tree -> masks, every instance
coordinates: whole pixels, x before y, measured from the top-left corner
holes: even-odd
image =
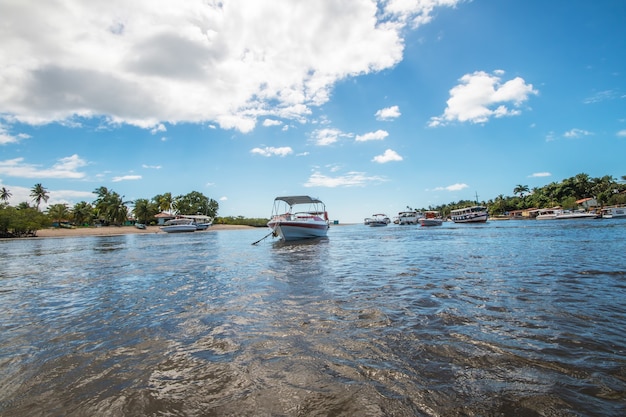
[[[530,191],[529,187],[526,185],[518,185],[514,188],[513,193],[515,194],[519,194],[520,198],[524,199],[524,195]]]
[[[213,217],[216,217],[219,205],[216,201],[205,196],[201,192],[193,191],[185,195],[177,196],[174,201],[174,204],[178,212],[178,213],[190,215],[201,214]]]
[[[34,202],[36,202],[36,207],[39,211],[39,207],[42,200],[43,200],[46,204],[49,198],[49,194],[46,188],[43,187],[41,183],[39,183],[34,185],[34,186],[31,190],[30,196],[32,197]]]
[[[123,196],[121,196],[117,193],[104,187],[100,187],[93,191],[99,196],[94,203],[96,214],[100,220],[106,223],[111,223],[119,225],[123,224],[128,219],[128,209],[126,205],[131,202],[127,201],[123,201]]]
[[[1,200],[6,204],[8,204],[8,201],[12,195],[5,187],[2,187],[0,190],[0,200]]]
[[[168,211],[172,209],[173,201],[172,195],[169,192],[164,194],[153,197],[153,201],[156,202],[157,206],[160,211]]]
[[[60,226],[61,222],[68,219],[70,214],[69,210],[66,204],[55,204],[48,207],[47,213],[51,220],[56,223]]]
[[[154,219],[155,214],[158,214],[159,210],[157,203],[151,202],[146,199],[137,199],[134,204],[133,212],[136,218],[139,222],[144,224],[148,224],[151,219]]]
[[[84,201],[82,201],[74,205],[72,211],[72,215],[74,224],[78,225],[91,224],[93,220],[94,214],[94,209],[92,205]]]

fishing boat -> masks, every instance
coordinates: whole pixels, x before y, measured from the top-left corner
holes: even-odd
[[[488,215],[487,208],[483,206],[473,206],[465,208],[453,210],[451,212],[451,218],[453,222],[458,223],[483,223],[487,221]]]
[[[271,218],[267,225],[270,229],[275,237],[279,237],[282,241],[289,241],[316,238],[326,237],[329,227],[328,215],[326,211],[325,205],[321,200],[307,196],[284,196],[275,198],[273,206]]]
[[[389,217],[385,214],[380,213],[378,214],[374,214],[370,219],[368,225],[371,227],[383,227],[388,225],[391,221]]]
[[[419,224],[422,226],[441,226],[443,223],[443,219],[439,216],[439,212],[435,211],[425,211],[424,216],[418,219]]]
[[[194,223],[193,219],[185,218],[177,218],[166,221],[160,228],[163,232],[170,233],[195,232],[197,229]]]
[[[606,207],[601,210],[602,218],[608,219],[617,218],[626,218],[626,207]]]

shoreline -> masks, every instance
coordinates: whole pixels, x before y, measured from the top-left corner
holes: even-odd
[[[149,226],[145,229],[139,229],[134,226],[104,226],[102,227],[84,227],[68,229],[64,228],[50,228],[37,230],[36,236],[32,237],[16,238],[2,238],[1,240],[13,240],[17,241],[25,239],[58,238],[88,236],[112,236],[132,234],[169,234],[160,230],[159,226]],[[210,233],[211,231],[230,230],[237,230],[256,229],[256,227],[243,225],[219,225],[211,225],[207,230],[192,232],[195,233]]]

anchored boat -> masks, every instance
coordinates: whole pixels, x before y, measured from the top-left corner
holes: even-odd
[[[289,241],[314,238],[326,237],[329,226],[328,215],[326,211],[325,205],[321,200],[307,196],[285,196],[275,198],[271,218],[267,225],[271,230],[273,235],[285,241]]]

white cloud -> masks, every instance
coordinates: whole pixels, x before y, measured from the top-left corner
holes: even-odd
[[[160,132],[164,132],[168,130],[166,128],[163,124],[159,123],[159,124],[151,129],[151,134],[155,135],[156,134]]]
[[[539,173],[534,173],[529,176],[530,177],[535,178],[544,177],[548,177],[552,175],[550,172],[537,172]]]
[[[293,153],[292,147],[266,147],[264,148],[255,148],[251,150],[251,153],[261,155],[266,157],[275,156],[279,156],[283,157]]]
[[[317,146],[327,146],[332,144],[338,141],[342,137],[351,137],[352,135],[348,133],[344,133],[338,129],[330,128],[325,128],[316,130],[312,133],[312,137],[315,142]]]
[[[266,127],[273,126],[277,126],[282,125],[282,122],[278,120],[270,119],[265,119],[263,122],[263,126]]]
[[[157,169],[157,170],[162,168],[162,166],[160,165],[148,165],[144,164],[143,163],[142,168],[149,169]]]
[[[80,201],[92,202],[95,198],[95,194],[93,192],[72,190],[52,190],[48,189],[49,199],[47,203],[42,202],[40,206],[40,210],[44,210],[51,205],[58,204],[66,204],[71,207],[72,206]],[[30,196],[31,188],[1,184],[0,182],[0,186],[7,188],[11,194],[11,196],[8,202],[10,205],[15,206],[23,202],[26,202],[32,205],[34,199]]]
[[[395,161],[402,161],[403,159],[401,156],[394,151],[390,149],[388,149],[381,155],[375,156],[372,161],[374,162],[381,163],[385,163]]]
[[[12,177],[45,179],[48,178],[80,179],[86,176],[83,172],[78,171],[79,168],[87,165],[87,162],[80,158],[77,154],[71,156],[62,158],[50,168],[42,168],[38,165],[24,163],[24,158],[21,157],[3,161],[0,161],[0,174],[4,174]]]
[[[223,196],[219,198],[219,201],[226,201],[229,199],[225,196]]]
[[[348,172],[347,174],[334,177],[324,175],[318,172],[314,172],[303,186],[308,187],[325,187],[329,188],[342,187],[352,187],[357,186],[362,187],[371,184],[381,183],[386,181],[385,178],[377,176],[368,176],[362,172]]]
[[[113,177],[112,182],[131,181],[139,180],[143,178],[142,177],[141,175],[125,175],[123,176],[119,176]]]
[[[361,142],[373,140],[383,140],[389,135],[387,131],[382,130],[378,130],[375,132],[370,132],[363,135],[357,135],[355,139],[357,142]]]
[[[0,124],[0,145],[3,145],[11,143],[17,143],[24,139],[30,138],[30,135],[22,133],[16,134],[17,135],[12,134],[8,131],[6,127]]]
[[[20,122],[38,124],[70,120],[75,117],[100,117],[113,124],[125,123],[160,132],[164,123],[215,123],[224,128],[248,132],[254,128],[259,118],[276,117],[300,120],[311,114],[311,108],[327,103],[335,82],[389,68],[401,61],[404,48],[403,32],[410,26],[415,27],[430,20],[435,8],[455,6],[460,0],[399,1],[351,1],[329,0],[307,1],[277,0],[273,1],[239,0],[220,1],[116,0],[95,3],[78,0],[67,0],[62,2],[2,2],[2,13],[0,61],[12,64],[0,66],[3,88],[0,113]]]
[[[617,136],[620,137],[626,137],[626,128],[625,130],[621,130],[617,132]]]
[[[459,80],[460,84],[450,89],[450,97],[447,102],[447,106],[442,116],[432,117],[429,123],[430,127],[442,126],[455,121],[477,123],[484,123],[493,117],[513,116],[522,113],[519,109],[520,105],[527,101],[531,94],[538,94],[531,84],[526,84],[525,80],[519,77],[502,83],[501,77],[503,71],[495,71],[493,75],[482,71],[478,71],[471,74],[466,74]]]
[[[581,138],[581,137],[593,135],[593,133],[585,130],[574,128],[564,133],[563,136],[566,138]]]
[[[437,187],[432,191],[459,191],[469,187],[467,184],[461,183],[458,183],[443,187]]]
[[[399,106],[395,105],[390,107],[378,110],[375,114],[375,116],[377,120],[386,121],[394,119],[400,117],[401,114],[399,110]]]

